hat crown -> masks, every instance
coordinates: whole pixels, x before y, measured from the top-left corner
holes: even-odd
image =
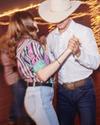
[[[58,10],[58,12],[67,10],[68,9],[71,7],[71,3],[70,0],[48,0],[48,3],[51,11],[57,12]]]
[[[38,11],[40,16],[46,21],[52,23],[57,23],[62,21],[70,16],[83,2],[82,2],[78,0],[46,0],[40,4]]]

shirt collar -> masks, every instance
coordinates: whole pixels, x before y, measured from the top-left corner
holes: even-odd
[[[73,29],[75,25],[75,21],[71,19],[71,21],[68,27],[64,32],[67,32]],[[57,27],[55,30],[55,35],[60,35],[60,33]],[[63,33],[62,32],[62,34],[63,34]]]

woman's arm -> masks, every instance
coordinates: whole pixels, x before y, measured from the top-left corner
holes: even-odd
[[[50,64],[41,69],[37,72],[37,74],[40,80],[45,81],[47,81],[49,77],[53,75],[61,66],[63,63],[68,57],[71,53],[73,51],[70,49],[68,49],[64,51],[59,58],[54,61]]]
[[[72,40],[70,41],[69,42],[67,48],[58,58],[59,59],[57,59],[50,64],[41,69],[37,72],[37,74],[40,80],[45,81],[47,81],[49,77],[53,75],[61,66],[64,62],[70,55],[71,54],[73,54],[73,50],[75,52],[77,52],[78,48],[79,50],[79,45],[78,41]]]

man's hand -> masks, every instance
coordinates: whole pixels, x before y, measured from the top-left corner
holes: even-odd
[[[69,40],[68,49],[71,49],[74,56],[75,54],[78,58],[79,57],[81,53],[80,50],[80,44],[79,39],[74,36]]]

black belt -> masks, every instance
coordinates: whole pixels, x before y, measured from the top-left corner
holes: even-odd
[[[28,85],[26,86],[43,86],[52,87],[52,83],[40,82],[32,83],[34,82],[30,82],[26,84]]]

